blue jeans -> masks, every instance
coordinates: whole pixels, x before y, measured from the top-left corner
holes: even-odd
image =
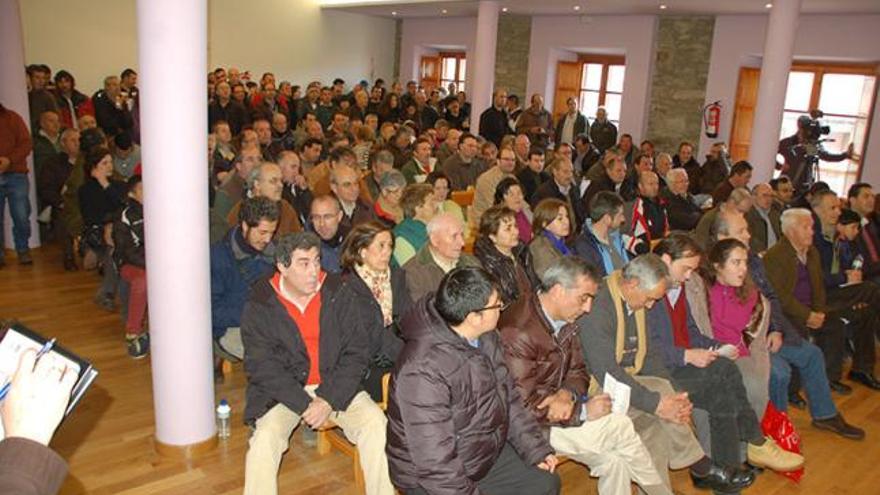
[[[807,396],[811,415],[814,420],[827,419],[839,414],[832,399],[827,376],[825,370],[824,358],[821,350],[814,344],[804,341],[800,346],[783,345],[777,353],[771,353],[771,369],[769,397],[772,403],[779,411],[786,411],[788,403],[788,390],[791,377],[791,366],[795,367],[798,371]]]
[[[10,173],[0,173],[0,257],[2,257],[2,250],[5,245],[5,231],[4,222],[6,203],[9,202],[10,213],[13,223],[13,234],[15,249],[19,253],[28,251],[29,247],[28,242],[31,233],[30,220],[31,208],[29,198],[29,183],[26,173]]]

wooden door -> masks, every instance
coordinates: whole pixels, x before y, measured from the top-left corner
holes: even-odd
[[[553,108],[553,114],[557,120],[559,116],[567,112],[567,99],[571,97],[578,99],[581,84],[582,70],[582,62],[574,62],[560,61],[557,65],[556,87]]]
[[[422,56],[420,66],[420,84],[425,90],[426,94],[430,94],[430,90],[440,86],[441,72],[441,56]]]
[[[730,136],[730,155],[733,162],[748,159],[754,115],[756,107],[760,69],[743,67],[740,71],[734,108],[733,121]]]

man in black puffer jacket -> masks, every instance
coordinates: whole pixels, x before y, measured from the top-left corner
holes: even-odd
[[[387,453],[392,481],[404,494],[449,494],[546,495],[559,493],[560,480],[553,472],[558,461],[532,414],[525,409],[506,366],[496,327],[502,306],[496,282],[481,268],[452,269],[442,280],[436,295],[429,295],[419,301],[402,321],[402,333],[406,342],[392,373],[388,411]]]

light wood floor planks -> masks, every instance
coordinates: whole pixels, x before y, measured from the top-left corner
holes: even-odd
[[[93,361],[102,374],[72,416],[59,429],[52,446],[70,462],[70,473],[61,493],[153,495],[165,494],[206,495],[240,494],[242,490],[247,431],[241,423],[245,380],[239,365],[225,383],[216,387],[216,398],[227,397],[233,408],[233,436],[209,456],[189,464],[160,458],[152,449],[153,423],[150,360],[133,361],[126,356],[120,316],[99,310],[91,301],[99,279],[94,272],[67,273],[62,270],[59,251],[51,247],[34,250],[35,266],[17,267],[14,253],[7,252],[7,267],[0,271],[0,318],[16,318],[40,332],[49,335]],[[853,442],[811,429],[807,414],[793,410],[793,418],[802,436],[807,459],[806,474],[800,486],[773,474],[764,474],[747,493],[766,495],[801,494],[863,495],[879,492],[880,472],[876,468],[880,455],[880,395],[856,385],[854,395],[835,398],[848,420],[867,429],[869,438],[862,442]],[[354,495],[350,462],[346,457],[335,452],[323,457],[302,443],[299,432],[295,434],[279,474],[280,494]],[[582,466],[570,463],[561,468],[565,494],[596,494],[596,485]],[[684,471],[673,475],[676,491],[683,494],[705,493],[693,489]]]

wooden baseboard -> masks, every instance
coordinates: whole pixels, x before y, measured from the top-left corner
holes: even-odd
[[[176,445],[164,444],[154,437],[154,446],[156,451],[159,455],[170,459],[183,460],[189,460],[198,458],[213,451],[218,446],[218,440],[216,436],[213,436],[199,443],[184,445]]]

